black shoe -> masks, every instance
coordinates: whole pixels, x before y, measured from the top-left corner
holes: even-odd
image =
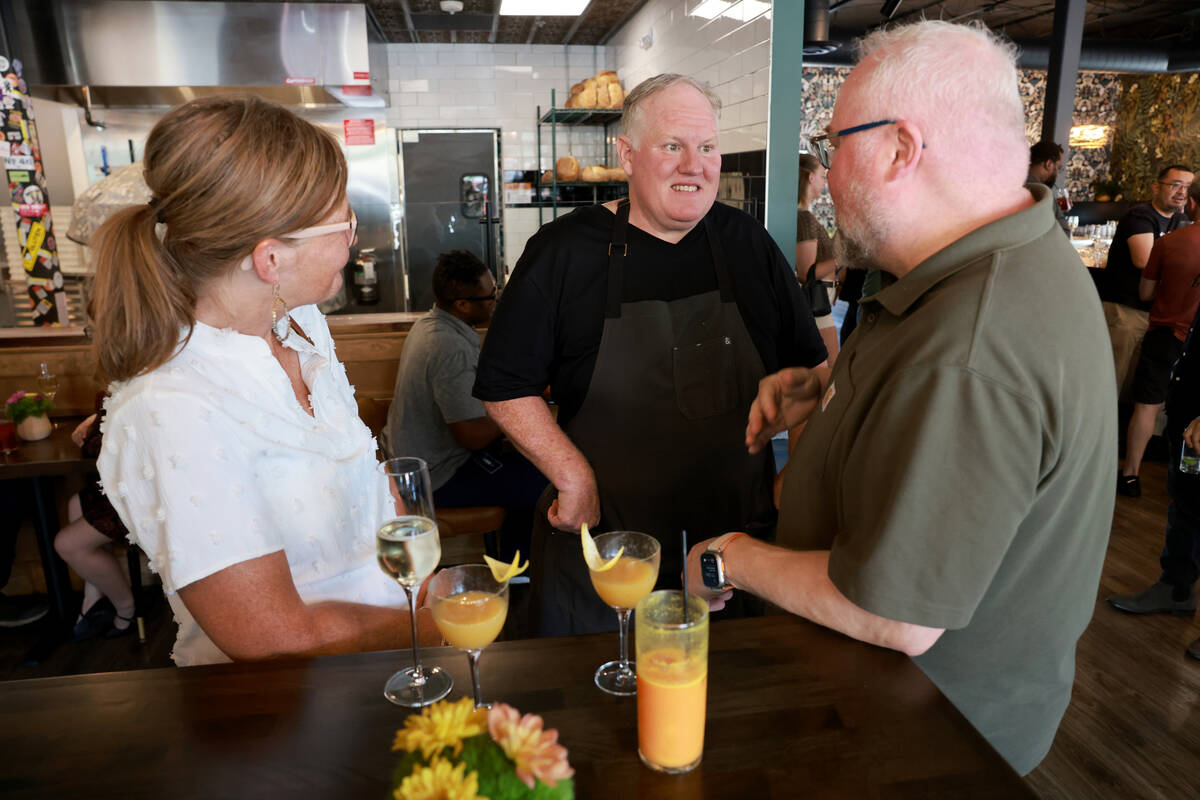
[[[97,636],[104,635],[113,627],[113,620],[116,615],[115,607],[106,597],[102,597],[88,609],[74,625],[72,638],[74,642],[83,641]]]
[[[1185,655],[1193,659],[1200,660],[1200,638],[1191,643],[1185,651]]]
[[[1122,495],[1133,498],[1141,497],[1140,479],[1137,475],[1132,476],[1119,475],[1117,483],[1117,492]]]
[[[48,612],[48,606],[44,597],[32,596],[25,596],[9,597],[0,593],[0,628],[13,628],[23,626],[34,622],[45,616]]]
[[[113,639],[122,637],[135,631],[135,623],[136,613],[127,618],[116,613],[111,627],[103,634],[105,639]],[[127,624],[122,628],[116,626],[115,621],[117,619],[124,620]]]
[[[1197,597],[1194,587],[1190,587],[1186,597],[1178,600],[1174,599],[1174,590],[1172,586],[1161,582],[1157,582],[1139,594],[1109,596],[1108,601],[1114,608],[1132,614],[1144,614],[1167,613],[1190,617],[1194,615],[1197,607]]]

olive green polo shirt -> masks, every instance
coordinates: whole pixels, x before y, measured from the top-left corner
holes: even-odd
[[[1031,187],[1036,204],[972,232],[927,259],[895,283],[862,301],[862,321],[839,355],[827,392],[790,459],[781,502],[778,542],[796,550],[831,550],[829,577],[854,604],[883,617],[947,630],[933,648],[914,660],[1020,774],[1028,772],[1046,755],[1070,697],[1076,644],[1092,614],[1111,522],[1117,454],[1117,411],[1111,350],[1100,303],[1085,269],[1055,221],[1047,189]]]

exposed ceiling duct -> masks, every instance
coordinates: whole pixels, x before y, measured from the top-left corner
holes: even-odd
[[[5,31],[19,46],[26,80],[35,95],[89,103],[82,87],[90,87],[90,103],[107,107],[171,104],[196,96],[235,88],[256,91],[286,105],[334,104],[385,105],[380,91],[386,84],[386,55],[383,39],[362,5],[329,3],[258,3],[101,0],[42,0],[27,3],[1,4]],[[381,83],[373,93],[370,88],[373,80]]]

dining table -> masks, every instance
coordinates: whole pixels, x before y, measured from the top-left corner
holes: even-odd
[[[683,775],[660,774],[641,764],[637,751],[637,698],[608,696],[593,684],[593,673],[617,648],[616,634],[503,641],[487,647],[480,660],[483,698],[541,715],[569,752],[576,798],[856,798],[1033,798],[1035,794],[907,655],[854,640],[787,614],[714,622],[711,626],[704,753],[699,767]],[[52,797],[191,798],[388,798],[399,754],[391,751],[394,736],[412,710],[393,706],[382,695],[390,673],[412,662],[409,650],[283,660],[52,677],[0,683],[0,796],[10,799]],[[455,682],[449,700],[472,696],[466,655],[444,646],[422,650],[422,661],[449,670]]]

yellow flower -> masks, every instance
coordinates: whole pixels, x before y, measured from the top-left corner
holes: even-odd
[[[471,699],[465,698],[453,703],[442,701],[429,706],[418,715],[410,715],[405,722],[405,728],[397,731],[392,750],[420,751],[425,759],[430,759],[439,754],[447,747],[453,747],[453,755],[457,756],[461,752],[462,740],[482,733],[486,730],[487,718],[487,709],[474,710]]]
[[[441,758],[434,758],[429,766],[418,766],[405,778],[394,792],[394,800],[488,800],[478,795],[478,781],[476,772],[466,773],[466,766],[463,762],[456,766]]]
[[[488,730],[493,739],[516,764],[516,774],[530,789],[534,788],[536,777],[553,789],[559,780],[570,778],[574,770],[568,765],[566,749],[557,743],[557,730],[542,731],[542,718],[531,713],[521,717],[517,710],[503,703],[495,703],[488,715]]]

